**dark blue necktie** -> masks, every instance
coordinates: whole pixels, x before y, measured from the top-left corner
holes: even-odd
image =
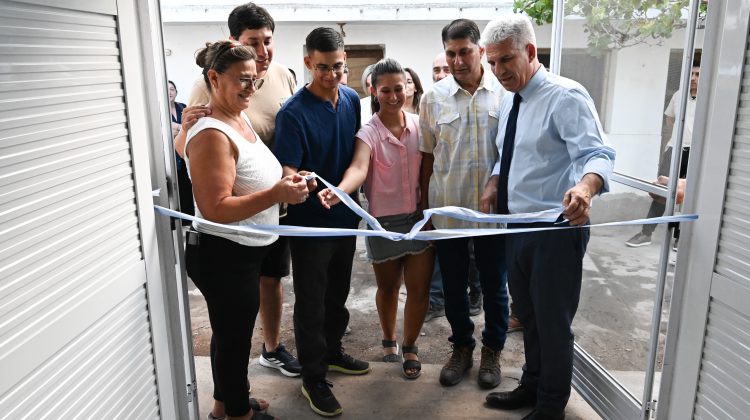
[[[513,156],[514,148],[514,142],[516,131],[518,114],[522,97],[516,92],[513,99],[513,105],[508,117],[504,139],[502,153],[499,180],[497,198],[497,210],[498,214],[509,214],[508,201],[508,180],[510,165]]]

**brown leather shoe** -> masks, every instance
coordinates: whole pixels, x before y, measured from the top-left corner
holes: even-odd
[[[536,393],[529,390],[522,385],[519,384],[517,388],[508,392],[495,392],[489,393],[486,397],[486,401],[488,406],[507,410],[511,410],[526,407],[533,407],[536,403]]]
[[[509,333],[517,331],[522,331],[524,327],[517,316],[515,314],[511,313],[507,330],[508,334]]]
[[[565,411],[563,410],[548,411],[544,410],[539,410],[535,409],[530,413],[526,416],[520,420],[565,420]]]

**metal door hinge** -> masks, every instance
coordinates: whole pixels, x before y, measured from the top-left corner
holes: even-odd
[[[193,402],[194,384],[190,383],[191,384],[187,384],[187,401],[189,402]]]
[[[655,418],[656,411],[657,407],[657,402],[656,400],[652,400],[647,402],[646,403],[646,419],[650,419]]]

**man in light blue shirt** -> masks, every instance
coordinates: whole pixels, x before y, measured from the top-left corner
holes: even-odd
[[[547,72],[538,61],[535,37],[530,20],[522,15],[506,15],[488,24],[481,37],[492,71],[505,89],[514,94],[505,97],[501,106],[500,123],[496,143],[501,156],[485,188],[484,197],[497,197],[494,210],[483,200],[485,212],[511,213],[530,212],[563,206],[564,225],[587,225],[592,196],[609,190],[608,180],[613,168],[615,152],[605,144],[604,135],[592,99],[579,83]],[[492,392],[487,397],[488,405],[504,409],[516,409],[526,406],[535,408],[525,419],[562,419],[569,396],[572,373],[574,337],[571,326],[578,304],[581,285],[582,263],[589,237],[589,228],[582,228],[506,235],[506,254],[509,284],[517,313],[524,326],[525,365],[518,388],[509,392]],[[537,223],[533,226],[550,226],[552,223]]]

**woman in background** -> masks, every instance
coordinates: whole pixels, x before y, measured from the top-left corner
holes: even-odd
[[[420,79],[415,71],[407,67],[405,68],[406,82],[406,86],[405,93],[406,97],[404,105],[404,111],[414,114],[419,114],[419,107],[422,96],[424,92]]]
[[[194,205],[193,200],[192,187],[184,160],[177,154],[175,153],[179,196],[179,210],[184,213],[194,216]],[[178,134],[181,128],[182,118],[182,113],[186,106],[184,103],[176,102],[175,100],[178,92],[175,83],[168,79],[168,92],[169,106],[171,118],[171,127],[173,139]],[[192,222],[182,219],[182,225],[188,225]]]

